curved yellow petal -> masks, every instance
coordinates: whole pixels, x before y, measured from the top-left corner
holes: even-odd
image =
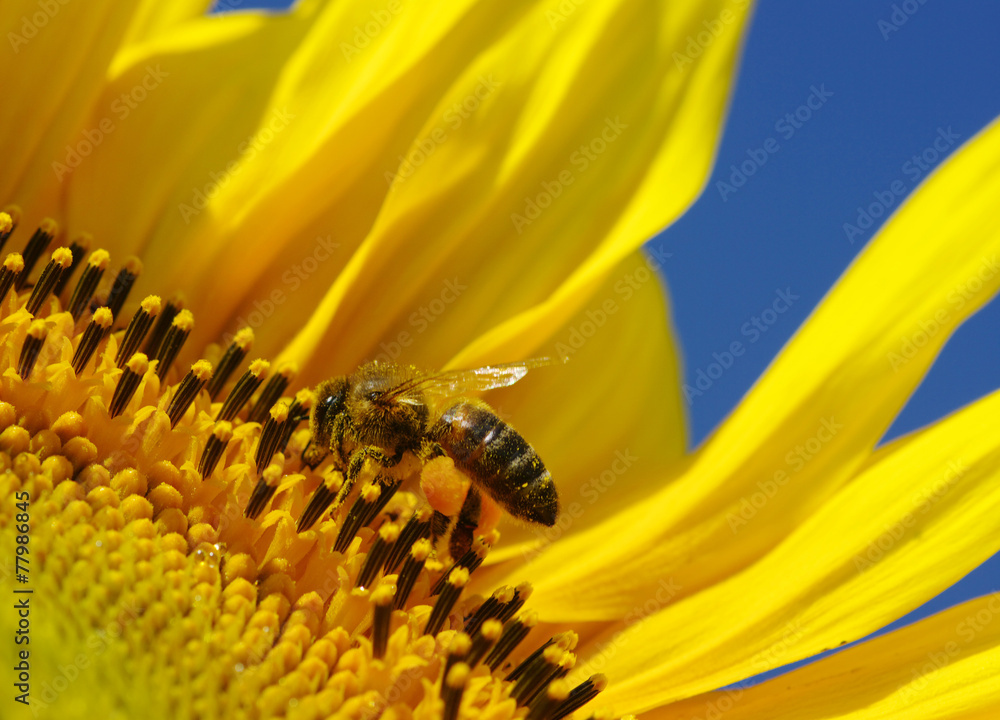
[[[501,527],[502,544],[489,554],[487,562],[494,563],[506,558],[529,559],[627,505],[642,501],[651,479],[662,478],[686,451],[683,403],[679,390],[679,365],[670,336],[662,330],[668,325],[667,307],[657,274],[657,260],[636,252],[618,265],[581,311],[556,332],[540,354],[569,359],[565,365],[535,370],[513,387],[489,395],[486,399],[530,441],[552,474],[559,493],[561,512],[554,527],[531,526],[507,520]],[[482,572],[483,588],[523,581],[519,567],[502,566],[494,576]]]
[[[6,0],[0,7],[0,24],[11,47],[4,48],[4,60],[0,64],[0,87],[3,93],[0,105],[0,152],[4,169],[0,177],[0,205],[17,202],[23,209],[22,225],[33,229],[46,215],[57,215],[60,195],[65,191],[64,178],[57,165],[80,146],[85,153],[101,133],[99,120],[110,111],[106,106],[95,105],[113,57],[127,29],[138,0],[91,2],[47,3],[25,0]],[[98,125],[85,122],[94,110],[97,114]]]
[[[183,22],[197,18],[205,14],[215,3],[211,0],[173,0],[169,3],[158,0],[143,0],[139,4],[128,31],[123,39],[123,46],[141,43]]]
[[[756,686],[707,693],[643,714],[649,720],[684,720],[717,716],[732,720],[802,720],[846,718],[853,720],[911,720],[993,718],[1000,716],[1000,592],[968,602]]]
[[[695,455],[685,474],[641,503],[553,548],[525,571],[536,584],[535,601],[547,617],[579,620],[619,618],[631,609],[634,597],[649,597],[668,576],[680,587],[675,601],[734,574],[774,548],[857,472],[923,375],[954,328],[989,299],[1000,285],[1000,224],[994,206],[1000,190],[1000,123],[995,123],[961,149],[917,190],[842,278],[723,426]]]
[[[1000,550],[1000,441],[993,429],[1000,406],[998,391],[922,432],[853,479],[768,555],[732,578],[668,606],[612,637],[615,651],[604,670],[614,681],[609,694],[637,711],[716,688],[863,637],[925,602]]]
[[[440,364],[465,343],[465,349],[450,360],[457,367],[531,355],[577,312],[620,260],[681,213],[701,188],[710,165],[747,3],[656,3],[638,1],[584,3],[556,23],[549,4],[535,3],[509,22],[508,30],[468,62],[431,110],[402,160],[382,172],[394,181],[371,230],[285,355],[304,364],[334,357],[369,357],[386,335],[387,326],[408,316],[421,292],[436,287],[455,270],[488,268],[489,276],[469,286],[462,326],[452,328],[454,342],[436,352]],[[719,15],[724,7],[731,23],[691,68],[678,68],[673,57],[707,17]]]

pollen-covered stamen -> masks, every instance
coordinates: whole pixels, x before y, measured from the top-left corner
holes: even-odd
[[[343,485],[343,478],[339,473],[329,472],[317,488],[297,524],[296,529],[299,533],[306,531],[320,518],[337,496]]]
[[[441,691],[442,699],[444,703],[443,720],[456,720],[467,681],[471,672],[468,665],[460,662],[454,665],[449,671],[444,680]]]
[[[12,212],[19,216],[19,213],[16,207],[9,207],[0,212],[0,249],[1,251],[16,227],[17,222]]]
[[[92,252],[88,259],[87,265],[76,285],[69,301],[68,309],[75,322],[81,318],[88,307],[93,296],[110,262],[110,254],[101,248]]]
[[[212,376],[212,365],[206,360],[199,360],[192,365],[189,371],[181,381],[172,399],[167,411],[171,424],[171,428],[175,427],[203,388]]]
[[[210,397],[214,401],[219,393],[242,362],[253,345],[254,335],[252,328],[243,328],[236,333],[230,344],[217,363],[217,369],[212,381],[207,387]]]
[[[315,400],[315,394],[312,390],[304,389],[298,392],[295,397],[289,410],[289,417],[282,430],[282,435],[279,441],[277,451],[284,452],[292,435],[301,423],[308,418]]]
[[[49,296],[62,275],[69,268],[72,261],[72,252],[67,248],[61,247],[53,251],[49,261],[44,268],[30,295],[25,307],[30,314],[36,315],[44,302]]]
[[[156,370],[161,381],[165,378],[167,373],[193,329],[194,325],[194,316],[189,310],[181,310],[175,318],[158,350],[155,359],[159,361]]]
[[[480,662],[494,646],[498,639],[502,636],[503,624],[499,621],[495,619],[491,619],[484,622],[481,627],[472,637],[472,646],[469,653],[467,661],[470,667],[476,667]]]
[[[144,298],[125,331],[115,359],[116,365],[119,369],[123,368],[128,360],[135,354],[160,311],[162,303],[158,296],[151,295]]]
[[[0,267],[0,304],[5,300],[8,292],[14,285],[17,281],[18,277],[23,274],[24,264],[21,255],[17,253],[10,253],[6,257],[2,267]]]
[[[398,576],[397,583],[397,591],[395,601],[396,610],[403,609],[417,579],[424,567],[431,550],[431,542],[427,539],[421,539],[414,544],[409,553]]]
[[[204,480],[212,474],[228,444],[232,436],[232,423],[227,421],[217,421],[213,427],[212,434],[207,441],[199,461],[198,471]]]
[[[124,266],[120,270],[114,280],[105,305],[110,309],[114,317],[117,318],[136,280],[141,273],[143,268],[142,262],[134,256],[127,259]]]
[[[22,380],[27,380],[31,373],[45,341],[48,331],[43,320],[34,320],[29,326],[18,362],[18,374]]]
[[[365,561],[355,583],[356,587],[369,587],[377,576],[388,555],[400,537],[400,529],[398,524],[394,522],[388,522],[381,527],[373,544],[366,556]]]
[[[553,644],[547,647],[527,665],[525,670],[515,683],[510,695],[519,705],[526,706],[556,675],[562,668],[562,663],[564,656],[573,656],[557,645]]]
[[[100,344],[109,335],[113,322],[113,316],[108,308],[103,307],[96,310],[85,330],[72,359],[72,366],[76,375],[80,375],[97,350]]]
[[[488,620],[498,618],[515,597],[515,590],[508,586],[502,586],[494,591],[492,595],[483,602],[470,617],[465,626],[465,631],[474,637],[483,624]]]
[[[470,573],[466,568],[458,567],[451,570],[447,575],[447,579],[442,590],[435,603],[424,629],[424,635],[436,635],[440,631],[455,605],[470,577]]]
[[[268,380],[248,415],[248,422],[264,422],[269,411],[279,399],[297,374],[298,370],[296,365],[289,363],[284,365]]]
[[[382,486],[376,482],[369,482],[364,485],[355,501],[348,512],[340,529],[334,547],[335,552],[345,552],[359,529],[364,526],[373,518],[383,490]]]
[[[471,548],[452,567],[452,569],[463,568],[467,569],[470,573],[473,572],[481,565],[489,551],[489,544],[480,538],[477,538]],[[436,595],[443,590],[447,575],[443,575],[438,581],[432,590],[432,595]]]
[[[133,396],[143,376],[149,368],[149,361],[144,353],[135,353],[129,360],[119,379],[109,406],[109,414],[113,418],[122,413]]]
[[[540,660],[545,652],[551,647],[558,647],[562,653],[567,653],[575,648],[579,638],[575,632],[569,631],[554,636],[541,645],[537,650],[530,655],[512,671],[505,677],[509,681],[515,681],[527,673],[532,672],[532,665]]]
[[[184,307],[183,295],[179,294],[171,298],[162,309],[152,331],[148,337],[144,351],[149,357],[156,357],[160,347],[176,317]]]
[[[57,296],[61,295],[71,277],[83,259],[92,243],[93,237],[88,233],[82,233],[70,243],[69,247],[72,257],[70,265],[60,277],[53,289],[53,294]]]
[[[338,534],[334,548],[335,552],[345,552],[352,539],[361,528],[366,526],[382,511],[401,484],[381,477],[363,487],[358,497],[350,509]]]
[[[285,423],[288,421],[289,407],[286,403],[280,403],[271,409],[263,426],[255,455],[255,463],[258,474],[269,464],[277,449],[278,444],[282,436]]]
[[[571,690],[566,698],[548,715],[553,720],[561,720],[585,705],[592,700],[607,687],[607,677],[602,674],[595,674]],[[565,681],[556,681],[560,684]]]
[[[526,581],[515,587],[514,596],[500,611],[497,617],[501,622],[505,622],[521,609],[530,597],[533,591],[532,585]]]
[[[393,608],[393,601],[396,588],[390,584],[378,586],[371,594],[370,600],[374,607],[373,614],[372,641],[372,654],[375,659],[384,659],[390,632],[390,624]]]
[[[472,647],[472,640],[470,636],[463,632],[457,632],[453,637],[448,649],[448,652],[442,676],[446,677],[451,667],[456,663],[460,661],[468,663],[467,659]],[[470,663],[470,670],[473,666]]]
[[[429,537],[431,509],[423,505],[411,516],[402,530],[398,540],[387,557],[383,568],[386,573],[393,573],[409,552],[414,543],[420,539]]]
[[[510,620],[505,624],[500,638],[486,658],[485,663],[494,671],[498,670],[510,654],[524,639],[530,631],[538,622],[537,614],[529,610],[519,616]]]
[[[551,720],[559,707],[568,700],[570,693],[569,684],[561,680],[552,683],[546,688],[544,693],[540,693],[529,709],[526,720]]]
[[[22,254],[24,262],[24,270],[15,283],[15,288],[21,291],[35,265],[58,232],[59,227],[55,220],[46,217],[41,223],[28,242]]]
[[[244,515],[250,519],[256,519],[275,493],[283,476],[283,468],[276,464],[272,464],[265,469],[258,481],[247,504]]]
[[[260,385],[270,369],[270,363],[262,358],[252,362],[246,372],[238,381],[232,391],[223,404],[216,419],[221,420],[231,421],[247,402]]]

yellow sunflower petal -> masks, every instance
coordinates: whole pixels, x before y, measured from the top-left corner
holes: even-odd
[[[128,31],[125,36],[122,45],[128,45],[142,42],[185,21],[202,16],[214,4],[213,0],[175,0],[167,3],[156,0],[144,0],[139,5]]]
[[[675,720],[723,716],[728,720],[802,720],[844,718],[855,720],[920,720],[936,718],[992,718],[1000,716],[1000,693],[997,679],[1000,675],[1000,592],[968,602],[749,689],[733,688],[697,696],[643,715],[650,720]]]
[[[865,636],[913,609],[955,582],[1000,549],[1000,441],[992,428],[1000,406],[998,391],[915,436],[895,452],[861,473],[768,555],[735,577],[662,609],[639,623],[635,614],[625,619],[634,623],[612,639],[613,654],[604,649],[612,696],[636,709],[644,709],[715,688]]]
[[[18,203],[24,211],[22,224],[34,228],[44,216],[56,212],[64,178],[56,170],[53,163],[67,154],[67,144],[86,146],[101,128],[84,123],[100,91],[110,63],[127,28],[138,0],[72,3],[11,0],[0,5],[0,24],[10,45],[0,66],[0,88],[4,89],[0,109],[0,153],[4,168],[0,178],[0,204]]]
[[[713,153],[747,3],[659,4],[639,1],[587,3],[555,21],[549,4],[536,4],[511,22],[506,32],[465,66],[430,112],[403,159],[388,170],[394,182],[372,229],[286,354],[302,363],[331,357],[360,358],[370,355],[391,328],[409,316],[416,301],[456,272],[468,281],[460,326],[447,324],[451,342],[434,353],[440,363],[463,344],[470,343],[450,362],[459,367],[531,355],[578,311],[621,259],[682,212],[703,185]],[[730,23],[692,67],[678,69],[674,56],[705,19],[718,17],[724,8]]]
[[[546,615],[579,619],[614,619],[631,610],[634,597],[650,597],[662,577],[673,578],[681,598],[739,571],[774,547],[853,476],[918,383],[953,329],[991,297],[1000,285],[1000,222],[993,206],[1000,189],[1000,123],[995,123],[957,153],[919,188],[835,287],[729,419],[695,456],[689,470],[678,480],[627,511],[551,549],[527,569]]]
[[[259,349],[272,352],[294,337],[303,310],[320,307],[288,356],[303,363],[319,351],[306,375],[320,376],[369,356],[426,299],[435,297],[456,273],[468,287],[466,323],[436,355],[439,365],[476,337],[485,336],[459,359],[522,355],[571,318],[616,263],[685,208],[703,184],[714,151],[747,5],[746,1],[670,4],[619,1],[584,4],[563,15],[544,3],[450,2],[423,9],[369,2],[302,6],[289,18],[270,19],[253,39],[247,18],[211,18],[186,24],[183,33],[161,35],[121,56],[108,98],[128,90],[151,63],[171,73],[74,176],[69,208],[74,226],[87,229],[116,251],[143,248],[162,284],[198,288],[192,304],[213,306],[215,318],[196,325],[195,343],[258,315]],[[720,23],[720,31],[693,61],[686,50],[706,19]],[[520,224],[546,190],[542,183],[561,187],[549,210]],[[252,65],[251,84],[233,87],[225,67]],[[109,187],[123,200],[113,215],[100,209]],[[213,34],[203,53],[177,54]],[[190,129],[177,137],[180,117]],[[527,311],[515,324],[494,328]],[[488,279],[474,274],[489,265]]]

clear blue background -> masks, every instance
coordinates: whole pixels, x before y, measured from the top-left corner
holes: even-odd
[[[760,0],[757,4],[714,173],[702,197],[680,221],[651,242],[673,254],[665,266],[688,383],[736,338],[743,324],[770,304],[777,289],[789,287],[800,297],[703,396],[694,398],[689,407],[692,445],[697,445],[725,418],[873,234],[879,223],[849,243],[842,224],[856,221],[857,207],[874,201],[873,193],[899,180],[911,191],[915,184],[902,165],[932,144],[940,128],[953,130],[964,143],[1000,113],[1000,3],[968,0],[796,2],[792,0]],[[958,330],[885,438],[889,439],[928,424],[1000,386],[1000,304],[992,302]],[[975,596],[1000,590],[1000,556],[994,557],[954,587],[889,627],[897,627]],[[729,180],[731,168],[773,136],[781,147],[742,187],[723,201],[715,182]],[[786,141],[774,124],[805,101],[814,85],[834,94]],[[918,9],[886,37],[878,21],[892,21],[894,6]],[[288,2],[257,0],[256,6],[283,7]]]
[[[688,406],[693,444],[698,444],[731,411],[876,230],[878,224],[849,243],[842,224],[856,222],[858,205],[868,205],[896,179],[914,187],[902,164],[931,145],[939,128],[952,129],[965,142],[1000,114],[1000,3],[971,0],[929,0],[885,39],[877,22],[890,19],[895,2],[868,0],[841,0],[831,3],[760,0],[747,39],[738,82],[712,178],[694,208],[651,243],[673,254],[665,266],[688,383],[735,339],[741,339],[740,326],[771,304],[776,289],[790,287],[801,298],[754,344],[702,397],[694,397]],[[885,438],[890,439],[935,421],[1000,386],[1000,305],[994,300],[958,330]],[[1000,554],[947,591],[890,626],[894,628],[976,596],[1000,590]],[[781,145],[742,187],[723,200],[715,182],[729,182],[731,166],[747,159],[747,148],[758,148],[771,136]],[[834,93],[787,142],[774,124],[805,101],[813,84]]]

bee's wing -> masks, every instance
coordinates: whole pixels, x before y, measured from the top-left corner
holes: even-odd
[[[415,378],[404,383],[394,389],[394,394],[403,395],[417,390],[427,395],[443,399],[510,386],[525,376],[530,369],[563,363],[558,359],[544,357],[517,362],[487,366],[469,370],[444,371]],[[404,396],[400,401],[407,402]]]

